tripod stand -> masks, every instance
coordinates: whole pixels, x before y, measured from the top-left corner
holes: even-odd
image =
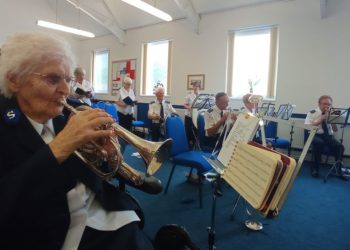
[[[347,124],[348,126],[349,122],[349,115],[350,108],[346,109],[333,109],[333,107],[330,111],[330,115],[328,119],[328,123],[333,124],[340,124],[341,126],[342,132],[340,140],[339,140],[342,146],[343,144],[344,130]],[[339,155],[339,159],[335,162],[329,170],[324,178],[324,183],[326,183],[329,176],[333,175],[334,176],[339,177],[345,180],[349,180],[343,174],[341,169],[343,165],[342,160],[342,155]],[[345,116],[345,121],[344,119]]]

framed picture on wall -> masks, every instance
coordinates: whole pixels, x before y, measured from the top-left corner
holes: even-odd
[[[187,89],[189,90],[193,90],[193,85],[195,84],[199,84],[200,88],[200,90],[204,90],[205,88],[205,75],[203,74],[192,74],[187,76]]]
[[[112,64],[112,86],[111,95],[115,96],[122,86],[123,81],[125,77],[130,77],[132,80],[132,88],[136,94],[135,84],[136,72],[136,59],[127,59],[125,60],[121,60],[113,61]]]

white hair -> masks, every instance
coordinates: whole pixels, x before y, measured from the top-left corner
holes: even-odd
[[[80,67],[76,67],[74,71],[74,74],[75,76],[80,75],[86,75],[86,72],[84,68]]]
[[[72,70],[75,63],[74,57],[69,44],[62,38],[53,34],[34,32],[36,33],[15,33],[6,40],[1,49],[0,62],[0,93],[10,99],[13,95],[9,87],[10,82],[10,78],[15,77],[21,82],[35,70],[40,67],[54,60],[59,60]]]
[[[161,86],[159,86],[155,89],[154,93],[156,94],[160,91],[163,90],[164,94],[165,92],[165,88]]]
[[[125,77],[123,81],[123,84],[128,84],[126,83],[132,84],[132,79],[129,77]]]

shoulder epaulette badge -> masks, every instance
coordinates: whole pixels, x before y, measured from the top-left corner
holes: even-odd
[[[165,101],[165,103],[170,104],[170,101]]]
[[[312,114],[316,112],[316,110],[311,110],[310,113]]]
[[[150,104],[156,103],[155,102],[155,101],[151,101]]]

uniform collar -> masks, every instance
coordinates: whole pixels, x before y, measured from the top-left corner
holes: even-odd
[[[214,111],[218,113],[221,113],[222,109],[221,111],[217,106],[216,104],[213,108]]]
[[[26,115],[27,118],[34,128],[38,133],[40,136],[43,130],[44,126],[44,125],[50,130],[53,135],[54,133],[54,128],[52,119],[49,120],[44,124],[39,123],[33,120],[29,117]]]

